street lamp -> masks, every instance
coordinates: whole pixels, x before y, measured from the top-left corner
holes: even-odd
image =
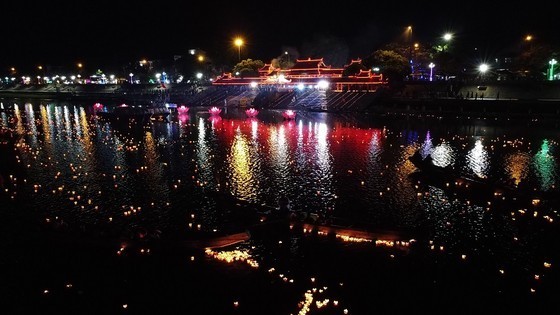
[[[196,78],[200,80],[201,78],[202,80],[203,74],[199,72],[197,73],[196,74]]]
[[[130,82],[132,85],[133,81],[133,78],[134,74],[133,73],[129,73],[130,78]]]
[[[428,65],[430,69],[430,74],[429,81],[432,81],[433,79],[433,69],[435,66],[435,64],[433,63],[431,63]]]
[[[549,61],[550,68],[549,81],[552,81],[554,78],[554,67],[557,63],[558,62],[554,59],[553,59]]]
[[[234,41],[234,45],[238,47],[238,57],[239,61],[241,60],[240,57],[240,51],[241,47],[244,43],[243,39],[238,37]]]
[[[530,35],[528,35],[525,37],[525,41],[528,42],[532,41],[533,37],[533,36],[529,34]]]
[[[199,55],[197,59],[198,59],[199,62],[203,62],[205,58],[204,57],[203,55]]]
[[[453,38],[453,34],[449,33],[445,33],[442,38],[443,38],[444,42],[445,42],[442,47],[442,52],[445,52],[446,48],[449,44],[449,43]]]
[[[489,66],[486,64],[483,64],[479,65],[478,69],[481,75],[481,78],[483,78],[485,73],[489,70]]]
[[[81,63],[77,63],[77,67],[81,69],[83,66],[83,64]]]

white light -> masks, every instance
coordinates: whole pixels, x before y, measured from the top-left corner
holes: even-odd
[[[321,80],[317,83],[317,87],[320,89],[327,89],[329,86],[329,82],[325,80]]]
[[[236,72],[235,75],[238,76],[240,75],[240,72]]]
[[[298,89],[302,91],[303,90],[305,89],[305,85],[303,83],[299,83],[297,87],[298,87]]]
[[[251,82],[250,85],[251,88],[256,88],[258,86],[257,82]]]
[[[116,75],[111,75],[109,76],[111,80],[114,80],[115,76]]]
[[[191,55],[195,55],[196,52],[195,49],[191,49],[190,51],[189,49],[189,54]]]
[[[434,63],[430,63],[429,66],[429,68],[434,68],[435,66],[435,64]]]
[[[63,81],[66,80],[66,76],[62,76],[61,78]]]
[[[481,64],[479,67],[479,71],[482,73],[484,73],[488,71],[489,70],[489,66],[486,64]]]
[[[76,78],[76,76],[71,76],[71,78],[70,76],[71,80],[75,80]]]
[[[196,74],[196,78],[199,79],[201,79],[203,76],[203,74],[199,72],[199,73]]]
[[[135,75],[133,73],[129,73],[129,75],[131,78]]]
[[[373,70],[375,72],[379,72],[380,70],[380,68],[378,67],[374,67]]]
[[[452,39],[453,35],[450,33],[445,33],[443,37],[445,41],[448,41]]]
[[[160,79],[161,75],[160,73],[156,73],[155,77],[158,79]]]

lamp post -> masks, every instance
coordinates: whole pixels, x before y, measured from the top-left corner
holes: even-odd
[[[134,74],[133,73],[129,73],[130,79],[130,83],[133,84],[133,78]]]
[[[551,59],[549,62],[550,67],[549,80],[550,81],[552,81],[554,78],[554,67],[557,63],[557,61],[555,59]]]
[[[234,41],[234,45],[238,47],[238,58],[239,62],[241,60],[240,55],[240,51],[241,47],[244,43],[243,39],[238,37]]]
[[[414,68],[412,58],[412,49],[413,51],[412,44],[412,26],[408,26],[407,29],[408,34],[409,56],[409,61],[411,68],[411,75],[414,71]]]
[[[433,79],[433,69],[435,66],[435,64],[433,63],[431,63],[428,65],[430,69],[430,74],[429,81],[431,82]]]

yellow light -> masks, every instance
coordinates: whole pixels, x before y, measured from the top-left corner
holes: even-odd
[[[205,58],[203,57],[205,56],[200,55],[199,57],[198,55],[198,60],[199,62],[203,62]]]
[[[416,48],[420,47],[419,46],[419,43],[415,43],[414,46]]]
[[[81,63],[79,63],[77,64],[78,68],[82,68],[83,66],[83,64]]]
[[[16,71],[15,67],[11,67],[10,71],[11,70],[12,71]]]
[[[533,39],[532,35],[528,35],[525,37],[525,41],[531,41]]]
[[[44,68],[42,66],[38,66],[38,69],[41,70]]]
[[[238,47],[242,46],[244,43],[243,39],[241,38],[236,38],[234,41],[234,45]]]

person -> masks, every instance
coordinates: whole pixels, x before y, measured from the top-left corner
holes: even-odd
[[[291,211],[291,207],[290,200],[284,195],[280,197],[278,201],[278,205],[279,213],[282,215],[286,215]]]

